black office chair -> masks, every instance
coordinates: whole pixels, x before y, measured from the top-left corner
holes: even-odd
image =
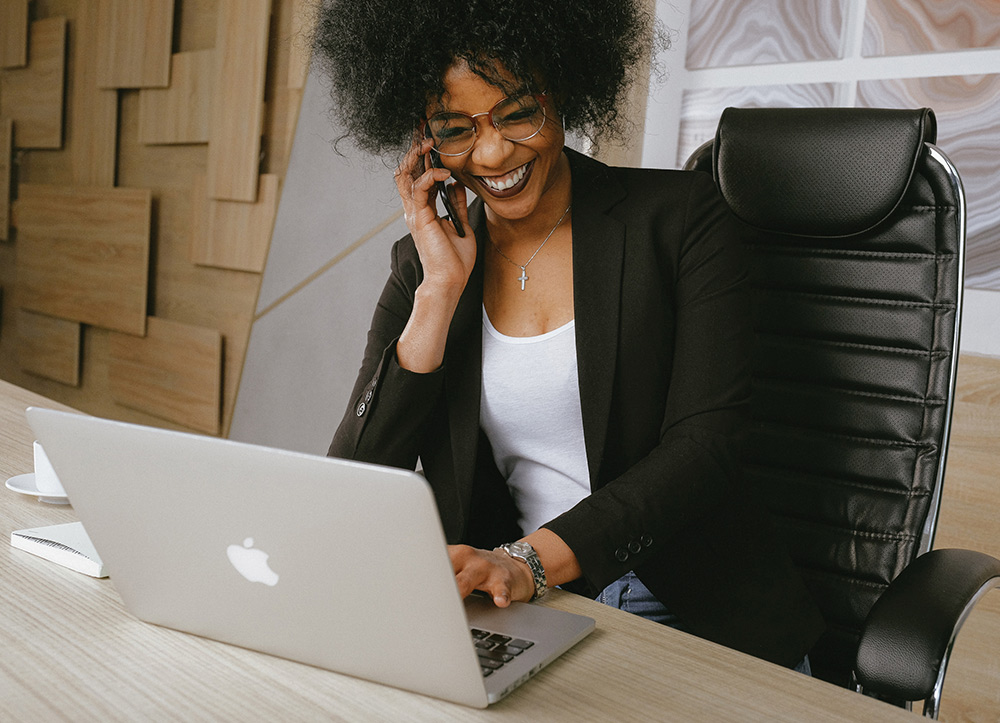
[[[728,109],[722,114],[715,140],[696,151],[685,167],[712,172],[725,200],[745,226],[750,249],[755,328],[752,437],[746,467],[749,480],[759,487],[827,621],[829,629],[810,654],[814,675],[910,707],[910,701],[925,700],[924,714],[936,718],[951,645],[970,608],[987,590],[1000,585],[1000,560],[965,550],[931,550],[943,482],[957,367],[965,234],[965,201],[959,174],[936,146],[936,123],[932,110],[838,109]]]

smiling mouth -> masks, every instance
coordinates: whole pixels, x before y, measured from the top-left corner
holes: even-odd
[[[530,161],[516,169],[503,175],[490,177],[482,176],[475,176],[481,185],[494,197],[502,198],[515,195],[523,189],[530,177],[534,161]]]

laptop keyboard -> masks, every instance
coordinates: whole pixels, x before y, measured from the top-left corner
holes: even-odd
[[[482,673],[485,678],[535,644],[531,641],[512,637],[479,629],[472,628],[471,632],[478,655]]]

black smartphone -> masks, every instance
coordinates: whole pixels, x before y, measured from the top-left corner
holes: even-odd
[[[440,181],[436,183],[438,193],[446,210],[459,237],[465,237],[465,230],[457,215],[448,193],[444,182]],[[444,168],[439,155],[433,151],[429,151],[432,157],[432,166],[439,168]]]

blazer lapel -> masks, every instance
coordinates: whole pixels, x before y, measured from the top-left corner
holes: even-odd
[[[573,262],[575,322],[579,383],[586,450],[592,490],[602,485],[601,470],[606,442],[616,370],[620,323],[625,237],[625,224],[607,214],[609,209],[623,199],[626,193],[605,165],[567,149],[571,163],[573,190]]]

